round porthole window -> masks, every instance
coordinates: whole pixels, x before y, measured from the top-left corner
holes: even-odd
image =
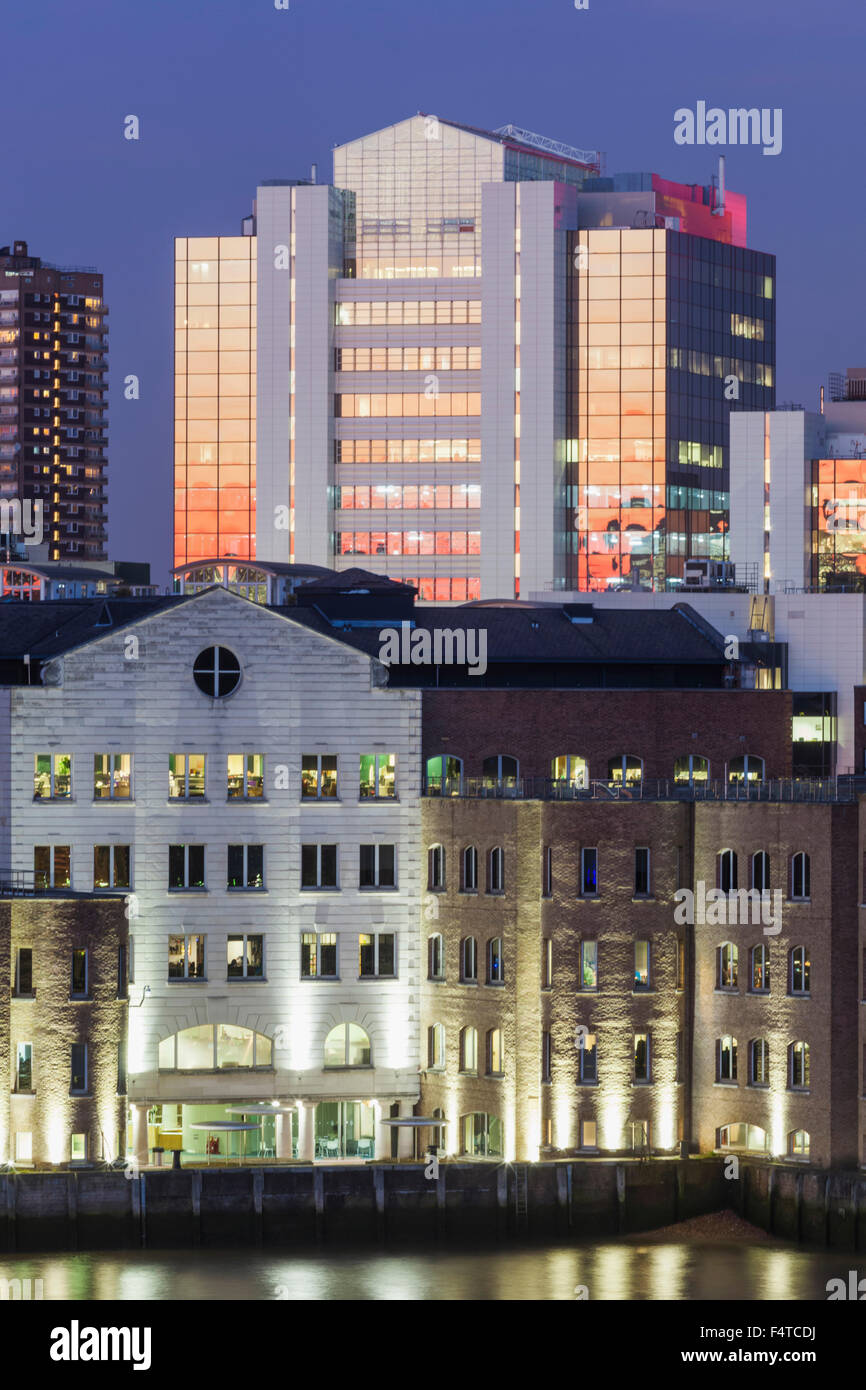
[[[212,646],[203,650],[195,660],[193,671],[195,683],[202,692],[208,696],[217,699],[222,698],[232,693],[237,687],[241,678],[241,668],[238,659],[233,652],[223,646]]]

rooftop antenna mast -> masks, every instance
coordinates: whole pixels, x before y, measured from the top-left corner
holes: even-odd
[[[718,217],[724,216],[726,210],[725,205],[725,156],[719,156],[719,170],[717,178],[713,180],[717,188],[717,203],[716,207],[712,209],[712,215]]]

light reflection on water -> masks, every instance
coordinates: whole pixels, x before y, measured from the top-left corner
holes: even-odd
[[[589,1300],[826,1300],[826,1281],[856,1269],[858,1257],[847,1252],[800,1249],[779,1244],[638,1244],[612,1241],[590,1245],[486,1249],[481,1251],[308,1251],[295,1255],[280,1251],[231,1250],[92,1252],[13,1256],[0,1254],[0,1278],[42,1279],[45,1300],[89,1300],[166,1301],[191,1300],[380,1301],[575,1300],[578,1286],[586,1287]]]

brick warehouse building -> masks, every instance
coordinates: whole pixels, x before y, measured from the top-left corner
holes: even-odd
[[[123,899],[99,894],[54,894],[36,897],[20,880],[14,886],[17,896],[0,901],[0,977],[9,983],[0,1000],[0,1065],[11,1081],[0,1092],[0,1151],[20,1163],[60,1163],[94,1157],[109,1161],[124,1155],[127,1104],[128,924]],[[12,884],[4,883],[4,892],[13,891]]]
[[[662,799],[608,800],[597,795],[570,802],[460,796],[426,798],[421,820],[428,852],[427,979],[422,988],[422,1033],[427,1039],[421,1106],[424,1115],[471,1118],[457,1149],[522,1158],[637,1151],[738,1149],[811,1160],[822,1166],[855,1162],[857,1151],[857,805],[853,802],[738,802]],[[780,894],[781,931],[766,933],[753,902],[739,925],[678,922],[676,890],[720,887],[719,857],[730,851],[737,855],[736,887],[763,881]],[[808,855],[808,882],[794,876],[794,858]]]

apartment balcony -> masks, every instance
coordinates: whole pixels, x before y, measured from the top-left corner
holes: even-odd
[[[866,775],[858,776],[842,776],[820,779],[777,779],[741,781],[680,782],[673,779],[654,779],[640,778],[628,783],[593,780],[583,786],[547,778],[423,778],[422,796],[433,798],[569,801],[689,801],[762,802],[856,802],[858,795],[866,792]]]

